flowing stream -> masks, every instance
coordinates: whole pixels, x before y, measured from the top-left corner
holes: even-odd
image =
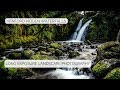
[[[78,48],[74,49],[75,50],[79,52],[81,54],[73,59],[80,60],[91,60],[91,61],[95,60],[97,54],[96,52],[96,48],[91,48],[90,45],[86,45],[84,44],[86,32],[88,29],[88,27],[90,23],[92,20],[88,20],[82,27],[82,23],[83,17],[79,22],[79,23],[75,31],[72,35],[72,38],[68,41],[65,42],[70,44],[71,42],[74,43],[81,43],[85,45],[81,45],[81,51],[78,51]],[[57,69],[53,71],[51,71],[45,74],[46,75],[50,75],[52,77],[57,77],[59,79],[89,79],[94,78],[91,72],[87,72],[82,69],[84,68],[76,68],[78,69],[74,68],[64,68],[62,69]],[[91,71],[91,68],[87,68],[87,71]],[[64,59],[68,56],[63,56],[63,60]]]

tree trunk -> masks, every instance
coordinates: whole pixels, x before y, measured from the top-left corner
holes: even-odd
[[[117,42],[120,42],[120,29],[117,35]]]

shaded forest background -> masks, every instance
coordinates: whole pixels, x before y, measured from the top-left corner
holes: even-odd
[[[117,34],[120,28],[120,11],[118,10],[115,11],[98,11],[86,12],[85,15],[81,15],[77,13],[79,12],[73,11],[5,11],[0,13],[0,23],[1,21],[0,28],[0,50],[2,50],[8,48],[14,48],[24,44],[28,44],[35,41],[37,42],[46,41],[53,41],[68,40],[68,39],[75,30],[80,19],[84,18],[83,24],[92,17],[92,21],[89,27],[88,35],[87,35],[86,39],[91,41],[92,42],[102,42],[111,41],[115,41],[117,37]],[[54,18],[68,18],[68,24],[64,25],[34,25],[30,24],[26,25],[18,24],[20,25],[15,24],[13,25],[9,25],[5,24],[5,18],[49,18],[47,17]]]

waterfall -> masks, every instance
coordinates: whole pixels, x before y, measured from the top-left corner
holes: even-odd
[[[84,74],[87,72],[85,72],[79,68],[80,69],[70,68],[64,68],[60,69],[57,69],[46,74],[46,75],[50,75],[55,76],[59,79],[90,79],[92,76],[92,74],[86,75],[88,74]],[[75,31],[72,35],[71,39],[67,41],[64,41],[69,44],[67,45],[71,45],[73,43],[82,43],[80,42],[84,43],[85,39],[85,37],[87,33],[86,31],[88,30],[88,27],[90,23],[92,20],[92,19],[88,21],[82,26],[82,25],[83,17],[79,22],[77,27]],[[89,50],[90,51],[85,51],[81,53],[81,56],[85,58],[87,55],[90,56],[92,52]],[[64,57],[61,57],[61,60],[63,58],[64,60]],[[63,40],[62,44],[64,42]],[[66,58],[65,60],[67,60]]]
[[[76,40],[83,41],[85,41],[85,35],[83,34],[86,34],[87,28],[92,20],[92,19],[88,21],[82,26],[83,27],[79,30]]]
[[[77,32],[81,29],[82,25],[83,17],[79,22],[77,27],[75,31],[71,36],[71,40],[75,40],[77,36]]]

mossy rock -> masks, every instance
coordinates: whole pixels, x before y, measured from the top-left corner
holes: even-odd
[[[32,74],[28,69],[16,68],[5,68],[4,63],[4,61],[1,61],[0,64],[0,78],[3,79],[7,79],[9,77],[13,79],[13,78],[17,78],[15,79],[20,78],[21,78],[25,76],[31,76]]]
[[[48,53],[44,51],[40,51],[40,55],[48,55]]]
[[[35,60],[48,60],[49,58],[50,57],[46,55],[34,54],[36,55],[32,55],[30,58],[30,59]]]
[[[30,58],[34,53],[34,51],[30,50],[25,50],[23,53],[24,58],[29,59],[30,59]]]
[[[113,56],[112,52],[108,51],[103,53],[102,52],[102,56],[107,59],[113,58],[111,57]]]
[[[21,59],[21,53],[13,53],[9,54],[8,58],[11,59]]]
[[[73,58],[79,55],[81,55],[76,51],[69,51],[69,58]]]
[[[61,47],[62,46],[58,43],[51,43],[50,46],[52,48],[60,49]]]
[[[55,53],[55,48],[48,48],[48,51],[52,53]]]
[[[120,45],[115,47],[111,47],[111,50],[110,48],[111,52],[113,52],[120,53]]]
[[[63,54],[63,52],[61,50],[57,49],[55,51],[55,56],[62,56]]]
[[[30,59],[35,60],[40,60],[41,58],[40,54],[35,54],[37,55],[32,55],[30,58]]]
[[[46,51],[46,47],[42,46],[39,46],[38,49],[40,51]]]
[[[120,68],[115,68],[109,72],[105,77],[104,79],[120,79]]]
[[[93,66],[92,71],[95,76],[99,78],[100,78],[106,75],[106,74],[108,70],[109,64],[106,63],[102,61],[100,61],[95,65]]]
[[[119,46],[120,43],[119,42],[109,41],[111,42],[107,42],[102,44],[98,47],[98,51],[106,50],[111,48],[112,47]]]

